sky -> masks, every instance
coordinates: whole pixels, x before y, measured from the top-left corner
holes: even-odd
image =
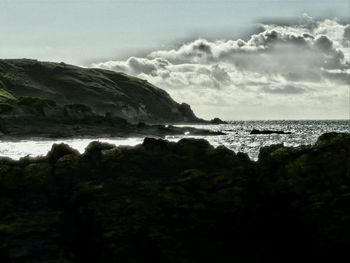
[[[0,58],[30,58],[47,61],[65,62],[88,67],[98,67],[127,73],[147,80],[151,83],[166,90],[176,101],[189,103],[197,115],[204,118],[220,117],[227,119],[350,119],[349,85],[350,81],[350,28],[349,24],[350,0],[315,1],[255,0],[236,1],[206,0],[137,0],[119,1],[103,0],[0,0]]]

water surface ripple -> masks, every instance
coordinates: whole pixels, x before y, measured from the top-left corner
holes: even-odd
[[[214,125],[191,125],[191,127],[203,128],[218,131],[223,131],[227,135],[213,136],[193,136],[189,135],[175,136],[168,136],[165,138],[171,141],[176,141],[186,137],[202,138],[207,139],[213,146],[223,145],[233,150],[247,153],[252,159],[256,160],[261,147],[273,144],[283,143],[286,146],[296,146],[300,145],[313,144],[321,134],[332,131],[343,132],[350,132],[350,120],[314,120],[306,121],[233,121],[228,124]],[[12,141],[0,141],[0,156],[6,156],[14,159],[18,159],[27,155],[33,156],[44,155],[49,151],[53,143],[59,143],[63,142],[68,144],[79,151],[84,152],[85,147],[94,140],[111,143],[117,145],[128,145],[132,146],[143,142],[143,138],[140,137],[136,138],[87,138],[65,139],[44,139]],[[291,134],[250,135],[251,129],[257,129],[262,130],[266,129],[271,130],[280,130],[292,132]]]

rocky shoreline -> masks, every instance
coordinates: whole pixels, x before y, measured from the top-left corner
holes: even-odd
[[[185,134],[198,135],[223,135],[223,132],[216,132],[205,129],[198,129],[190,127],[176,127],[172,125],[156,124],[146,124],[142,122],[136,123],[131,123],[124,119],[109,113],[102,115],[96,113],[86,105],[76,104],[61,106],[50,100],[37,98],[22,97],[16,100],[6,100],[0,101],[0,139],[5,140],[40,138],[66,138],[89,137],[127,137],[136,136],[143,137],[147,136],[164,137],[167,135],[181,135]],[[223,122],[217,118],[212,120],[213,123]],[[210,125],[211,121],[201,121]]]
[[[209,121],[197,117],[188,104],[175,102],[169,94],[144,80],[107,70],[83,68],[63,63],[42,62],[28,59],[0,59],[0,139],[5,140],[40,138],[114,137],[147,136],[164,137],[168,135],[181,135],[185,134],[198,135],[219,135],[223,132],[214,132],[204,129],[196,129],[188,127],[175,127],[170,124],[221,124],[226,123],[217,117]]]
[[[205,140],[183,139],[176,143],[146,137],[143,144],[133,147],[116,147],[110,144],[91,142],[83,155],[64,144],[54,145],[46,157],[31,158],[27,157],[16,161],[6,158],[0,158],[0,262],[190,262],[285,262],[325,260],[333,262],[347,254],[350,243],[350,133],[328,133],[322,135],[313,146],[286,147],[277,145],[262,148],[257,162],[251,161],[246,154],[233,152],[222,146],[215,148]]]
[[[43,118],[34,118],[27,117],[23,118],[0,118],[0,140],[14,140],[40,138],[77,138],[102,137],[106,138],[121,137],[141,137],[152,136],[162,138],[168,135],[195,135],[208,136],[223,135],[226,133],[219,131],[213,131],[205,129],[201,129],[190,127],[178,127],[171,125],[154,125],[142,123],[132,124],[126,122],[122,119],[115,118],[109,119],[102,117],[84,119],[79,121],[63,119],[59,120],[55,120]]]

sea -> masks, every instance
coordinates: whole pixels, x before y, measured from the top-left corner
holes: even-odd
[[[214,146],[223,145],[236,152],[242,152],[247,153],[252,160],[257,160],[260,148],[266,146],[283,143],[286,146],[292,146],[307,145],[314,144],[320,135],[327,132],[343,132],[350,133],[350,120],[270,120],[268,121],[231,121],[226,124],[214,125],[178,125],[184,127],[191,127],[207,129],[215,131],[222,131],[226,135],[208,136],[193,136],[187,132],[185,134],[176,136],[168,136],[164,139],[175,142],[183,138],[202,138],[207,140]],[[0,141],[0,156],[7,157],[18,160],[22,157],[27,156],[35,157],[36,156],[46,155],[54,143],[65,143],[83,153],[87,145],[92,141],[98,141],[111,143],[119,146],[122,145],[134,146],[143,142],[144,137],[137,137],[123,138],[119,137],[111,138],[92,137],[89,138],[51,139],[40,139],[9,141]],[[249,134],[253,129],[264,130],[272,130],[290,132],[292,134]]]

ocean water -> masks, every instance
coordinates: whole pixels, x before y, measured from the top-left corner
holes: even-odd
[[[211,136],[191,136],[191,134],[176,136],[167,136],[166,139],[170,141],[177,141],[183,138],[202,138],[207,139],[213,146],[223,145],[237,152],[244,152],[248,154],[252,160],[257,160],[260,147],[282,143],[286,146],[293,146],[313,144],[322,133],[334,131],[350,133],[350,120],[303,120],[301,121],[233,121],[227,124],[213,125],[191,125],[191,127],[202,128],[217,131],[223,131],[227,135]],[[52,144],[64,142],[68,144],[82,153],[90,142],[94,140],[111,143],[117,145],[128,145],[133,146],[142,143],[143,137],[135,138],[87,138],[65,139],[44,139],[11,141],[0,141],[0,156],[5,156],[14,159],[18,159],[27,155],[34,156],[45,155],[51,148]],[[286,132],[290,132],[293,134],[250,135],[251,129],[257,129],[262,130],[266,129],[273,130],[282,130]]]

